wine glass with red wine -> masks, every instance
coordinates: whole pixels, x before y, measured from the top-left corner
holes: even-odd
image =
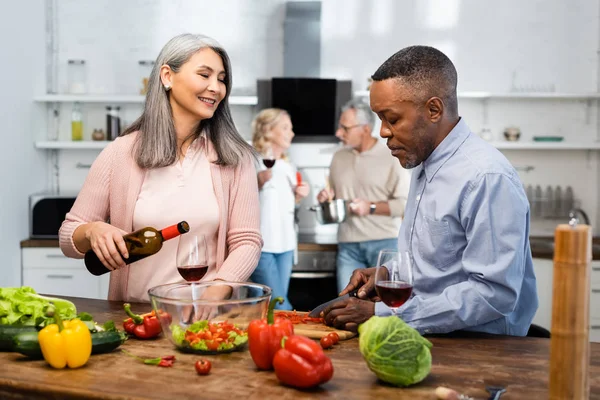
[[[413,288],[413,266],[411,254],[408,252],[401,252],[394,250],[382,250],[379,255],[375,279],[375,285],[376,291],[382,302],[388,306],[395,315],[398,308],[402,306],[411,296]]]
[[[196,282],[201,280],[207,272],[208,268],[208,261],[207,246],[205,237],[201,235],[188,234],[180,236],[177,252],[176,265],[181,276],[188,282]]]
[[[276,160],[273,153],[272,149],[269,147],[267,147],[264,152],[262,159],[262,161],[266,168],[270,169],[271,168],[275,165]]]

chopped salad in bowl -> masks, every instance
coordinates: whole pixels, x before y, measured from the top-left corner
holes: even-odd
[[[227,353],[246,349],[248,340],[247,328],[251,321],[266,317],[272,290],[267,286],[251,283],[214,281],[203,283],[182,282],[157,286],[149,290],[150,299],[156,315],[169,315],[170,319],[159,317],[164,335],[181,351],[188,353],[211,354]]]
[[[199,353],[220,353],[229,352],[241,349],[248,342],[248,335],[246,331],[239,328],[235,325],[226,321],[213,323],[205,320],[194,323],[185,329],[177,325],[171,325],[172,338],[177,347],[183,351]]]

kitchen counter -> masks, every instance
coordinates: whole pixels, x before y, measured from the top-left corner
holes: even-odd
[[[298,238],[298,251],[337,251],[337,240],[335,236],[325,235],[318,235],[300,234]],[[553,259],[554,245],[554,238],[551,236],[531,236],[530,240],[532,255],[534,258],[549,259]],[[51,240],[43,239],[33,240],[30,239],[21,241],[21,248],[36,247],[59,247],[58,240]],[[594,237],[592,247],[592,256],[593,260],[600,260],[600,237]]]
[[[388,399],[403,396],[416,400],[434,398],[435,387],[447,386],[478,399],[487,398],[484,385],[504,385],[508,392],[501,399],[537,399],[548,398],[549,339],[522,338],[471,334],[461,337],[451,335],[431,337],[433,364],[431,373],[423,382],[410,388],[398,388],[379,382],[373,373],[369,371],[359,351],[357,338],[344,341],[327,352],[333,363],[335,372],[332,380],[318,389],[307,391],[299,391],[279,384],[273,372],[257,372],[248,351],[214,356],[203,356],[214,364],[209,376],[197,376],[193,364],[201,356],[178,353],[165,337],[150,341],[128,340],[122,347],[136,355],[148,358],[175,354],[177,359],[172,369],[145,365],[117,350],[109,354],[93,355],[85,368],[56,370],[47,366],[44,361],[30,361],[15,353],[0,353],[0,399],[45,399],[49,398],[72,399],[163,399],[167,398],[248,399],[283,399],[325,397],[333,399]],[[71,298],[79,310],[91,313],[98,322],[123,320],[122,302]],[[590,373],[591,399],[600,399],[600,344],[592,343]],[[133,311],[140,312],[149,310],[149,305],[133,304]]]

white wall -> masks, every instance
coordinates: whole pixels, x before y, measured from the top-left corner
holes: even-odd
[[[19,241],[28,237],[28,196],[31,192],[43,189],[46,181],[45,162],[45,154],[35,150],[32,141],[32,116],[37,114],[32,99],[36,89],[44,88],[45,44],[44,37],[45,21],[44,0],[33,0],[25,2],[11,2],[7,10],[5,6],[0,22],[0,46],[3,56],[0,65],[0,74],[3,78],[0,97],[0,108],[2,116],[2,143],[0,147],[0,256],[0,287],[21,285],[20,268],[21,263]]]
[[[598,61],[599,1],[575,0],[567,3],[559,0],[484,2],[476,0],[322,0],[322,76],[353,80],[355,90],[365,89],[369,77],[383,61],[404,46],[415,44],[433,45],[446,52],[455,63],[459,73],[459,90],[507,92],[512,90],[535,91],[595,92],[598,84]],[[141,59],[154,59],[162,45],[175,34],[187,31],[205,33],[219,40],[229,52],[233,63],[234,93],[254,92],[256,78],[282,75],[284,0],[234,0],[225,2],[149,0],[82,2],[75,0],[61,0],[58,5],[58,34],[59,88],[66,87],[66,61],[71,58],[84,58],[87,62],[90,91],[97,93],[136,93],[139,79],[137,61]],[[562,135],[569,141],[590,141],[598,139],[598,102],[541,100],[490,100],[487,104],[487,120],[481,100],[461,100],[459,109],[475,133],[489,127],[496,139],[501,139],[503,128],[515,125],[521,127],[523,142],[537,135]],[[598,152],[575,151],[559,152],[531,151],[505,151],[514,166],[534,166],[533,171],[520,173],[524,184],[572,186],[577,200],[600,226],[598,170]],[[61,153],[61,189],[79,189],[87,171],[73,168],[78,162],[89,164],[98,152],[67,152]],[[92,129],[105,126],[102,106],[91,106],[86,109],[85,137],[89,139]],[[250,121],[256,109],[246,106],[233,106],[233,114],[239,129],[248,138]],[[69,139],[70,105],[64,105],[62,111],[61,138]],[[536,233],[551,233],[556,221],[534,221]],[[135,106],[121,111],[125,122],[131,122],[140,110]]]

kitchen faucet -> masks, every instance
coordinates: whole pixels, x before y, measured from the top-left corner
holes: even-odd
[[[577,218],[578,213],[582,218],[584,223],[584,224],[589,225],[590,221],[588,216],[582,209],[578,208],[573,208],[569,213],[569,217],[571,220],[575,219],[577,224],[579,222],[579,218]]]

